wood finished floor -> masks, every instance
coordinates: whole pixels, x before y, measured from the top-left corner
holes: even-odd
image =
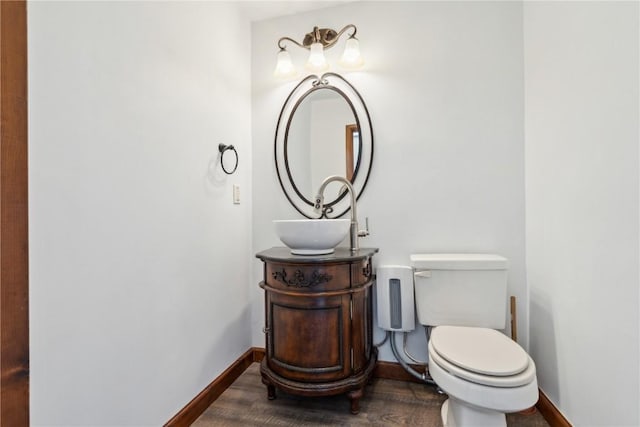
[[[266,388],[261,381],[258,363],[254,363],[208,408],[192,426],[197,427],[224,426],[356,426],[414,426],[437,427],[443,426],[440,419],[440,406],[446,397],[437,393],[433,387],[415,383],[381,379],[375,379],[366,389],[360,404],[361,409],[359,415],[351,415],[349,411],[349,402],[345,395],[326,397],[306,398],[289,395],[279,391],[275,400],[268,401]],[[550,426],[537,411],[531,415],[508,414],[507,419],[508,426],[525,427],[543,427]]]

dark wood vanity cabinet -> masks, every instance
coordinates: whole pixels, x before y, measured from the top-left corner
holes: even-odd
[[[264,278],[260,285],[265,291],[265,321],[266,355],[261,364],[262,381],[267,385],[269,399],[274,399],[276,387],[288,393],[309,396],[319,396],[346,393],[351,401],[351,411],[358,414],[360,397],[373,372],[377,358],[377,350],[372,343],[372,295],[373,273],[371,259],[378,249],[361,249],[354,253],[347,249],[337,248],[333,254],[310,256],[291,255],[288,248],[273,248],[255,255],[264,262]]]

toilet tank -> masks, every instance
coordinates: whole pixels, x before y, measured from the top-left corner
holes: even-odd
[[[414,272],[415,302],[418,320],[421,324],[432,326],[444,325],[485,327],[495,329],[504,329],[506,322],[507,296],[507,259],[499,255],[485,254],[413,254],[410,259]]]

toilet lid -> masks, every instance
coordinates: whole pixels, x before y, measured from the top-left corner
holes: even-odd
[[[484,328],[453,326],[438,326],[433,329],[430,338],[430,343],[437,354],[453,365],[468,371],[483,375],[503,377],[516,375],[526,370],[529,364],[530,359],[526,352],[516,343],[501,333],[492,329]]]

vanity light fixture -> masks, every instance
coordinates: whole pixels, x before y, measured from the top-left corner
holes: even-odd
[[[305,35],[302,43],[287,37],[280,38],[278,42],[279,51],[277,57],[277,62],[274,74],[277,77],[285,78],[294,76],[297,72],[293,64],[289,53],[284,42],[291,42],[299,47],[304,48],[310,51],[305,68],[309,71],[315,73],[322,73],[328,70],[330,66],[324,54],[324,50],[333,47],[340,38],[346,31],[351,29],[352,32],[346,42],[344,52],[339,62],[340,66],[346,69],[356,69],[362,66],[364,62],[360,52],[358,39],[355,37],[357,30],[354,24],[349,24],[339,31],[331,29],[314,27],[313,31]]]

